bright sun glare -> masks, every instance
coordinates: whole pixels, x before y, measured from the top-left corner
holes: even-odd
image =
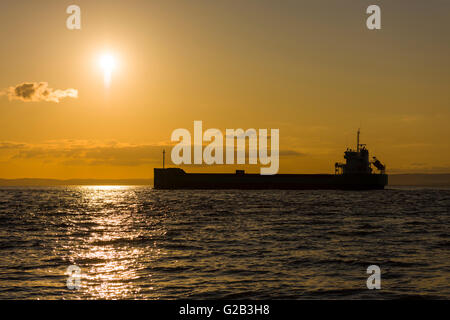
[[[116,61],[113,55],[109,54],[103,54],[100,58],[99,63],[100,61],[100,66],[103,70],[104,74],[104,78],[105,86],[109,87],[111,80],[113,70],[116,68]]]
[[[100,59],[100,65],[105,72],[112,72],[112,71],[115,67],[116,64],[113,56],[109,54],[104,54],[106,55],[102,55]]]

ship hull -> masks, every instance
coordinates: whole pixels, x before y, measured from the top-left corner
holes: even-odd
[[[388,176],[385,174],[288,174],[267,175],[238,173],[234,174],[225,174],[187,173],[182,170],[177,168],[162,169],[154,168],[154,189],[248,189],[252,190],[263,189],[307,190],[333,189],[338,190],[367,190],[384,189],[388,182]]]

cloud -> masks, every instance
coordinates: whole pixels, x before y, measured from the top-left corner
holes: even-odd
[[[26,82],[17,85],[13,87],[10,87],[0,93],[0,95],[7,95],[10,100],[18,100],[26,102],[37,102],[42,101],[59,103],[61,99],[68,98],[78,98],[78,90],[74,89],[67,89],[65,90],[49,88],[47,82]]]
[[[109,142],[78,140],[55,140],[41,143],[33,144],[9,141],[0,141],[0,160],[17,161],[40,161],[46,163],[57,163],[69,166],[121,166],[132,167],[148,165],[160,165],[162,161],[162,150],[166,149],[166,163],[171,164],[170,156],[173,143],[143,144],[132,144],[116,142],[115,141]],[[294,150],[280,150],[279,152],[281,157],[299,157],[304,156],[304,154]],[[246,163],[248,163],[249,152],[246,149]]]
[[[389,168],[389,173],[393,173],[397,174],[404,173],[408,173],[437,174],[450,173],[450,164],[444,163],[440,165],[435,165],[428,163],[420,163],[414,162],[416,163],[411,163],[391,168]]]
[[[23,143],[10,142],[0,142],[0,150],[15,150],[20,149],[27,146]]]
[[[0,142],[0,158],[6,158],[11,161],[24,160],[38,160],[46,163],[50,162],[73,166],[85,165],[92,166],[138,166],[159,163],[162,161],[162,150],[165,148],[170,151],[170,146],[143,144],[128,144],[113,142],[106,143],[94,141],[72,140],[58,140],[35,144],[30,144],[14,142]]]
[[[293,150],[285,149],[287,150],[281,150],[279,151],[279,155],[285,157],[302,157],[306,155],[305,153],[300,152]]]

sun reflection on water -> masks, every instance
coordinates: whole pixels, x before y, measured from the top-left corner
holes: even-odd
[[[82,194],[79,205],[81,213],[71,217],[71,226],[69,232],[72,236],[66,247],[69,251],[68,260],[82,269],[82,285],[77,295],[84,298],[114,299],[133,298],[141,297],[141,288],[152,289],[153,285],[152,273],[148,271],[152,262],[159,257],[161,251],[153,237],[164,235],[165,231],[160,221],[152,221],[147,212],[140,210],[136,197],[135,188],[126,186],[84,186],[79,188]]]
[[[79,187],[89,190],[97,190],[101,191],[118,190],[124,190],[132,188],[130,186],[114,185],[100,185],[98,186],[85,186]]]

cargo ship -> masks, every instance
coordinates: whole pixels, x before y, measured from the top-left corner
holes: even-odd
[[[248,174],[243,170],[238,170],[234,173],[187,173],[180,168],[165,168],[163,155],[163,168],[154,168],[154,189],[253,189],[257,190],[260,189],[313,190],[324,189],[345,190],[368,190],[383,189],[388,183],[388,176],[385,172],[386,168],[375,156],[370,161],[369,152],[365,144],[360,144],[360,131],[358,129],[356,149],[353,150],[349,148],[344,152],[345,163],[335,163],[335,170],[334,174],[280,174],[270,175]]]

